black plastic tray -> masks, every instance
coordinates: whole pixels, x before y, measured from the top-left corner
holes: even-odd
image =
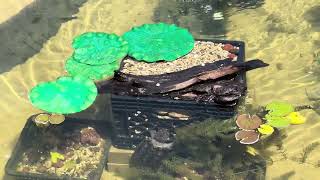
[[[209,117],[213,118],[226,119],[234,116],[238,106],[224,106],[214,103],[208,103],[191,101],[175,100],[166,98],[156,97],[120,96],[119,95],[111,94],[111,101],[114,123],[114,132],[112,138],[114,147],[133,149],[145,138],[149,136],[148,130],[160,128],[168,128],[174,130],[174,128],[183,126],[204,120]],[[190,118],[186,121],[175,119],[167,120],[163,120],[151,115],[160,111],[177,112],[182,112],[190,114]],[[245,46],[244,42],[240,41],[217,40],[207,39],[197,39],[197,41],[210,41],[215,43],[230,44],[239,47],[239,51],[237,55],[237,62],[244,62],[245,58]],[[235,77],[236,81],[241,82],[246,85],[246,81],[245,72],[240,72]],[[143,116],[135,116],[138,112],[142,112],[147,118],[141,118]],[[144,121],[148,118],[148,122]],[[242,99],[238,100],[242,102]],[[139,134],[135,133],[139,131]]]
[[[78,178],[67,176],[58,176],[46,174],[27,173],[15,171],[20,158],[24,150],[28,145],[29,140],[33,137],[35,132],[40,130],[31,120],[33,116],[31,116],[27,121],[25,126],[22,131],[18,141],[5,167],[5,172],[8,177],[20,180],[81,180]],[[99,133],[106,141],[104,149],[104,155],[101,160],[97,168],[92,171],[89,175],[87,179],[90,180],[99,180],[107,163],[107,160],[109,149],[111,146],[111,141],[108,137],[110,135],[106,134],[108,126],[104,121],[93,121],[81,119],[67,118],[62,124],[58,125],[53,125],[57,128],[74,128],[80,125],[90,126],[95,128]]]

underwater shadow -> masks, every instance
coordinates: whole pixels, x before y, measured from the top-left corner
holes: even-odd
[[[202,36],[206,36],[216,38],[221,38],[225,37],[227,32],[226,27],[228,22],[228,18],[234,9],[239,10],[252,9],[260,7],[264,2],[264,0],[227,0],[223,1],[217,0],[161,0],[158,6],[154,12],[153,21],[158,22],[174,23],[179,26],[189,29],[193,35],[197,38],[201,38]]]
[[[35,1],[23,9],[19,13],[0,25],[0,39],[2,47],[0,49],[0,73],[7,72],[13,67],[26,61],[30,57],[39,52],[45,42],[57,33],[62,23],[74,19],[73,14],[77,13],[81,5],[88,0],[66,0],[62,1],[56,0],[35,0]]]
[[[315,31],[320,32],[320,18],[319,20],[320,14],[320,5],[317,5],[313,7],[306,11],[303,16],[305,20],[307,20],[311,25],[314,30]]]

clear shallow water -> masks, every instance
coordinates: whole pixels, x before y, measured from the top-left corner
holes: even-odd
[[[175,23],[191,30],[195,37],[214,37],[235,40],[246,41],[246,59],[260,58],[271,65],[267,68],[252,71],[247,74],[249,88],[246,103],[248,107],[264,105],[273,100],[282,100],[297,105],[307,104],[311,103],[305,92],[309,91],[315,98],[319,98],[319,66],[315,61],[315,54],[320,52],[319,12],[320,0],[300,1],[289,0],[279,1],[252,1],[252,3],[236,3],[236,7],[232,5],[232,1],[226,2],[195,0],[176,0],[158,1],[138,0],[134,1],[116,0],[89,0],[87,1],[66,1],[67,3],[35,4],[34,12],[39,12],[39,15],[17,14],[16,19],[10,18],[11,14],[1,14],[11,21],[3,23],[0,27],[2,37],[4,31],[8,35],[1,38],[3,42],[7,42],[6,46],[1,48],[1,63],[0,88],[2,92],[0,96],[2,113],[0,117],[0,167],[2,176],[4,166],[27,118],[39,111],[31,106],[27,98],[28,91],[39,82],[52,80],[64,74],[63,66],[65,59],[73,53],[70,45],[74,36],[89,31],[98,31],[113,32],[120,34],[139,24],[161,21]],[[267,179],[289,179],[283,177],[287,174],[292,179],[314,179],[320,170],[316,165],[320,159],[319,146],[310,153],[305,163],[299,163],[293,159],[299,157],[305,147],[315,142],[319,142],[320,116],[310,109],[302,112],[307,118],[307,123],[297,126],[291,126],[285,130],[286,137],[282,139],[283,145],[281,149],[275,146],[270,147],[268,157],[272,159],[274,163],[268,163],[267,170]],[[116,179],[105,171],[103,179]],[[4,59],[11,59],[9,63]],[[72,14],[78,18],[73,19]]]

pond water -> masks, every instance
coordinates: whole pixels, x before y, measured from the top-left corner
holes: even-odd
[[[320,0],[284,0],[280,1],[270,0],[229,0],[225,1],[213,0],[67,0],[63,2],[57,0],[27,1],[16,1],[12,0],[2,8],[7,10],[0,13],[0,37],[2,45],[0,49],[0,102],[0,176],[7,179],[4,175],[4,167],[28,117],[40,111],[33,107],[28,100],[28,91],[40,82],[53,80],[60,76],[65,74],[63,67],[66,59],[72,54],[71,42],[75,36],[85,32],[92,31],[114,32],[119,35],[127,31],[132,27],[146,23],[159,22],[173,23],[189,29],[196,38],[213,38],[244,41],[246,45],[246,60],[259,58],[271,66],[247,73],[248,93],[245,104],[247,109],[265,105],[274,100],[285,101],[295,105],[306,105],[320,99],[320,86],[319,81],[320,69]],[[306,124],[285,128],[281,147],[274,145],[268,147],[268,155],[261,155],[268,160],[266,171],[266,179],[317,179],[319,174],[320,154],[320,146],[315,146],[303,162],[298,160],[310,145],[320,143],[320,116],[314,110],[304,110],[300,112],[307,118]],[[121,174],[110,173],[105,171],[101,179],[122,179]],[[267,149],[257,149],[259,153]]]

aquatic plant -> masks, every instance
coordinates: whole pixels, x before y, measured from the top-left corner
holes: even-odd
[[[50,152],[50,158],[52,163],[54,164],[58,162],[58,160],[64,160],[65,159],[63,155],[57,152]]]
[[[267,110],[269,115],[272,116],[285,116],[294,111],[294,107],[291,104],[283,102],[273,101],[275,102],[272,102],[266,105],[266,110]]]
[[[251,116],[248,114],[241,114],[236,117],[236,122],[237,126],[241,129],[236,133],[235,132],[235,137],[238,142],[239,140],[241,144],[253,144],[259,141],[260,136],[259,132],[256,132],[256,129],[259,128],[262,123],[262,122],[261,118],[256,115]]]
[[[76,37],[73,41],[72,45],[75,50],[72,57],[76,61],[89,65],[107,65],[112,63],[116,61],[119,61],[127,55],[128,49],[128,43],[118,36],[114,34],[109,34],[101,32],[87,32]]]
[[[194,45],[194,40],[192,36],[188,31],[188,30],[177,26],[173,24],[157,23],[159,24],[145,24],[141,26],[132,28],[132,29],[124,34],[123,37],[129,44],[128,54],[134,58],[139,61],[154,62],[162,60],[169,61],[173,61],[180,57],[185,55],[193,49]]]
[[[35,122],[38,127],[48,127],[50,124],[49,119],[50,115],[45,113],[40,113],[42,114],[38,114],[33,120]]]
[[[259,128],[258,127],[258,132],[262,134],[263,135],[270,135],[274,132],[274,128],[271,126],[267,124],[261,124]]]
[[[52,124],[58,124],[64,121],[64,116],[61,116],[61,114],[69,114],[79,112],[89,107],[94,101],[97,95],[97,89],[93,81],[79,77],[70,77],[67,76],[58,78],[56,81],[42,83],[38,85],[31,89],[29,93],[29,100],[31,101],[32,105],[40,109],[53,114],[52,115],[40,114],[40,117],[37,116],[34,121],[38,122],[39,125],[40,120],[44,122],[48,120]]]
[[[36,116],[35,117],[33,120],[39,128],[40,127],[47,127],[51,124],[58,124],[62,123],[65,119],[65,117],[59,114],[51,114],[45,113],[41,113]]]
[[[78,62],[72,57],[70,57],[66,62],[65,67],[66,71],[72,76],[82,76],[82,77],[94,80],[98,80],[107,79],[113,77],[115,71],[119,69],[120,67],[120,61],[116,61],[109,64],[103,65],[90,65]]]
[[[288,126],[291,124],[295,125],[298,124],[302,124],[307,120],[298,112],[294,112],[295,108],[290,104],[283,102],[272,102],[267,104],[265,108],[262,108],[264,111],[259,113],[263,120],[258,116],[256,115],[251,116],[247,114],[242,114],[238,115],[236,119],[236,123],[240,130],[235,134],[235,138],[240,141],[241,144],[253,144],[258,142],[260,135],[270,135],[276,130],[273,128],[283,128]],[[296,109],[299,110],[299,108]]]
[[[292,124],[296,125],[305,123],[306,119],[306,118],[302,116],[299,112],[294,112],[290,113],[287,117],[290,121],[290,124]]]
[[[269,125],[277,128],[281,128],[289,126],[291,124],[301,124],[305,122],[306,120],[300,113],[296,112],[294,112],[295,108],[290,104],[283,102],[272,102],[266,105],[267,114],[265,116],[266,121],[267,119],[267,124],[269,124]]]
[[[246,130],[252,130],[256,129],[262,124],[262,120],[256,115],[251,116],[248,114],[242,114],[238,116],[236,120],[236,123],[239,128]]]
[[[81,76],[88,79],[97,80],[107,79],[114,76],[114,72],[120,68],[121,60],[127,55],[128,49],[128,43],[118,36],[114,34],[110,34],[99,32],[87,32],[76,37],[73,41],[72,45],[75,50],[72,56],[66,61],[65,68],[68,73],[72,76]]]
[[[255,132],[257,131],[251,130],[241,130],[236,133],[235,132],[235,137],[238,142],[239,140],[241,144],[253,144],[259,141],[259,133]]]
[[[285,116],[273,116],[269,114],[268,113],[265,117],[267,121],[267,125],[268,123],[269,125],[277,128],[281,128],[286,127],[290,125],[290,120]]]
[[[307,159],[311,152],[315,150],[320,144],[319,142],[315,142],[313,143],[312,143],[305,147],[300,155],[299,159],[298,159],[300,163],[305,163]]]

